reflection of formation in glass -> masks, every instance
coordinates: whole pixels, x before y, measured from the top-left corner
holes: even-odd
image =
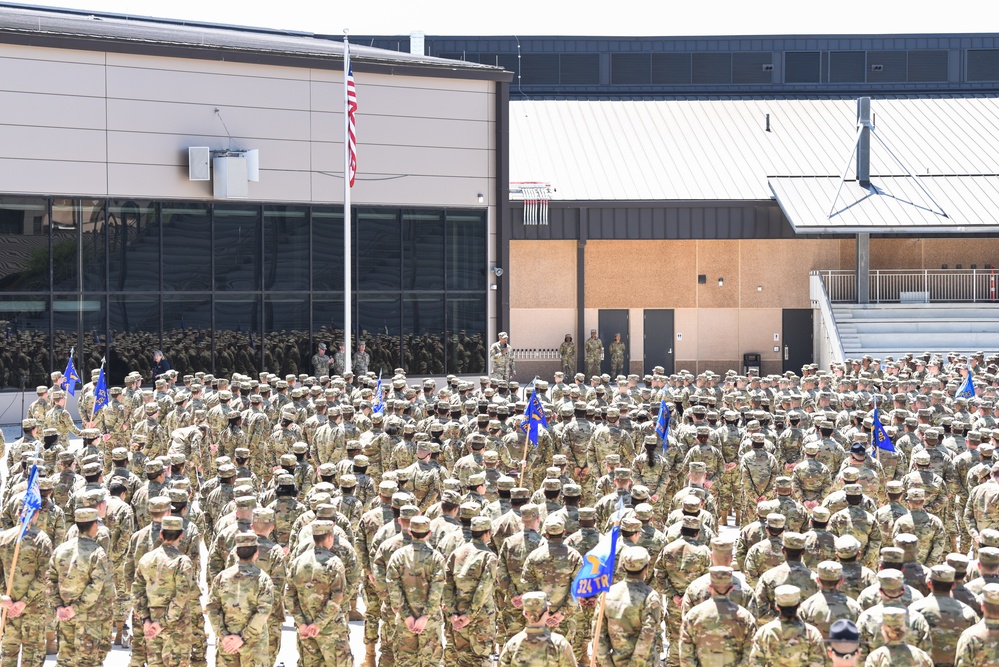
[[[228,374],[266,368],[285,374],[313,373],[310,360],[318,342],[326,342],[331,357],[342,339],[343,297],[342,253],[343,217],[338,207],[121,200],[0,197],[0,341],[0,388],[46,385],[49,371],[64,369],[69,348],[76,347],[80,373],[99,366],[110,338],[109,381],[119,384],[129,368],[148,374],[153,349],[162,349],[177,371]],[[413,374],[480,373],[486,370],[486,222],[484,210],[359,208],[355,211],[356,327],[370,357],[369,370],[389,372],[398,366]]]

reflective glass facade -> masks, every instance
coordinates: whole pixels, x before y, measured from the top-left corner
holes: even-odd
[[[47,383],[48,371],[64,369],[70,348],[76,347],[77,371],[88,374],[106,353],[112,382],[118,384],[129,369],[148,371],[153,349],[161,348],[178,372],[209,371],[221,376],[237,372],[312,373],[310,359],[318,342],[326,342],[332,354],[343,335],[343,210],[337,207],[266,204],[52,198],[0,197],[0,389]],[[388,373],[400,366],[415,375],[446,373],[478,374],[486,370],[487,212],[476,209],[408,209],[362,207],[353,209],[354,341],[365,341],[371,358],[370,370]]]

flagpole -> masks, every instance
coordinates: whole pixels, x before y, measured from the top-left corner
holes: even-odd
[[[8,599],[11,595],[14,581],[14,576],[21,546],[22,539],[18,539],[16,543],[11,565],[5,594]],[[2,637],[4,630],[8,613],[8,611],[5,607],[0,614],[0,637]]]
[[[590,667],[596,667],[597,649],[602,628],[602,620],[605,602],[606,592],[600,593],[596,611],[596,623],[590,649],[590,659],[589,663]]]
[[[344,39],[344,83],[343,87],[344,93],[344,176],[343,180],[344,186],[344,345],[344,373],[352,370],[351,360],[352,302],[352,264],[351,249],[352,245],[351,216],[350,152],[349,143],[349,113],[348,80],[350,69],[350,59],[348,37],[345,32]]]

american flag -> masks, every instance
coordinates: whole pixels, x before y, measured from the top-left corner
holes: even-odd
[[[348,66],[347,81],[347,103],[348,125],[348,143],[349,159],[348,170],[349,186],[353,187],[356,175],[357,159],[356,132],[355,116],[357,108],[357,98],[355,84],[352,72],[352,66]]]

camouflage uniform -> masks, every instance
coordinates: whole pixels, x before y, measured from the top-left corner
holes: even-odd
[[[983,620],[962,633],[957,644],[955,664],[959,667],[984,667],[999,664],[999,619],[992,618]],[[999,605],[999,584],[991,584],[983,589],[983,599],[993,605]]]
[[[796,586],[803,597],[809,597],[818,591],[818,586],[811,571],[799,560],[788,560],[763,573],[756,586],[754,599],[750,609],[759,622],[768,621],[776,618],[777,612],[777,589],[784,585]],[[794,532],[784,532],[781,536],[783,549],[800,550],[804,549],[804,536]]]
[[[679,665],[680,603],[688,585],[693,581],[707,572],[711,565],[710,556],[710,548],[694,538],[682,537],[666,545],[654,566],[655,589],[663,595],[666,610],[665,623],[666,633],[670,646],[667,654],[666,665]],[[701,527],[699,519],[687,516],[683,520],[683,527],[690,529]]]
[[[446,584],[443,597],[443,608],[449,617],[466,616],[471,623],[456,631],[451,623],[448,627],[445,663],[462,667],[485,667],[488,657],[492,650],[496,634],[495,613],[495,589],[497,557],[482,540],[475,539],[458,547],[446,560]],[[489,530],[490,524],[486,517],[477,517],[472,520],[472,530]]]
[[[603,621],[597,647],[597,657],[602,667],[656,667],[660,664],[661,642],[660,628],[663,618],[663,602],[657,592],[646,583],[640,573],[649,563],[649,554],[643,547],[626,547],[621,553],[621,562],[627,579],[612,585],[606,594],[603,609]]]
[[[755,447],[741,456],[738,468],[741,474],[743,494],[741,511],[743,521],[749,520],[753,515],[757,504],[763,500],[768,500],[774,497],[776,480],[780,473],[780,466],[775,456],[761,447]],[[762,442],[761,436],[756,443]]]
[[[753,638],[757,630],[757,623],[748,610],[731,599],[731,589],[728,594],[719,594],[714,589],[723,590],[736,580],[731,567],[717,566],[711,568],[707,576],[712,589],[705,589],[710,593],[703,601],[695,605],[684,616],[680,631],[679,661],[680,667],[698,667],[702,665],[717,665],[721,667],[738,667],[749,655]],[[687,588],[690,593],[693,584]]]
[[[347,586],[344,566],[341,560],[327,548],[317,546],[297,557],[290,565],[287,574],[285,600],[288,611],[293,617],[297,626],[318,625],[318,635],[306,638],[299,634],[299,644],[303,667],[352,667],[353,661],[349,646],[349,635],[347,623]],[[311,524],[313,536],[332,534],[334,525],[331,521],[319,520]]]
[[[513,605],[511,600],[518,598],[531,590],[524,586],[521,578],[524,564],[528,556],[541,545],[543,538],[536,530],[523,529],[522,531],[509,536],[503,542],[498,551],[497,580],[501,613],[500,627],[507,640],[524,629],[523,615],[520,608]],[[521,519],[539,518],[537,505],[529,504],[520,508]],[[523,516],[526,510],[527,516]]]
[[[565,619],[554,628],[562,631],[567,640],[574,646],[578,661],[585,646],[585,641],[577,641],[576,633],[579,610],[578,602],[570,593],[573,579],[583,564],[582,555],[571,547],[566,546],[563,539],[565,526],[563,517],[551,517],[545,520],[544,531],[547,540],[527,556],[522,569],[522,586],[529,591],[544,591],[549,597],[551,614],[561,613]]]
[[[58,621],[59,651],[57,666],[72,665],[82,667],[97,667],[103,664],[111,639],[104,636],[106,629],[104,605],[106,599],[114,599],[114,588],[111,564],[106,554],[93,537],[81,535],[77,539],[67,541],[55,549],[48,572],[48,595],[54,607],[71,607],[75,613],[72,619]],[[75,520],[80,521],[97,521],[97,510],[88,508],[77,510]]]
[[[503,645],[498,664],[502,667],[576,667],[577,663],[568,641],[561,634],[553,632],[539,621],[518,633]],[[525,595],[524,604],[524,613],[531,613],[542,619],[548,605],[544,593],[533,592]]]
[[[207,613],[216,637],[216,666],[221,667],[269,667],[267,620],[273,608],[276,595],[270,577],[254,564],[242,562],[224,570],[214,577],[210,587]],[[222,639],[228,635],[239,635],[244,642],[235,654],[226,653],[222,647]],[[237,546],[251,546],[257,544],[256,535],[244,534],[238,536],[235,542]]]
[[[799,608],[799,617],[804,621],[815,626],[823,637],[827,637],[833,622],[839,619],[847,619],[855,623],[863,610],[855,600],[835,588],[828,588],[822,587],[819,591],[804,600]],[[837,562],[831,560],[820,562],[816,568],[820,582],[824,582],[828,585],[839,581],[842,577],[843,566]]]
[[[882,535],[873,515],[865,511],[858,505],[850,505],[832,515],[829,525],[829,531],[838,537],[848,534],[858,539],[862,545],[860,559],[863,564],[873,568],[876,564],[882,541]],[[860,490],[853,488],[860,485],[848,485],[847,490]]]
[[[6,596],[8,589],[12,603],[24,602],[25,608],[16,618],[6,614],[6,623],[0,647],[0,663],[16,665],[20,650],[22,667],[41,667],[45,660],[45,635],[50,609],[46,599],[46,581],[45,576],[53,550],[52,542],[45,532],[37,528],[38,517],[21,539],[16,571],[11,571],[13,556],[21,531],[21,525],[16,525],[0,534],[0,589]]]
[[[777,665],[784,667],[824,667],[826,658],[826,651],[822,636],[816,628],[797,617],[788,619],[781,616],[760,627],[754,635],[752,649],[745,663],[746,667],[771,667]],[[781,586],[776,593],[776,602],[782,606],[792,606],[800,603],[800,594],[794,586]]]
[[[591,330],[591,337],[584,342],[584,349],[585,369],[586,377],[589,378],[600,374],[600,367],[604,354],[603,342],[595,335],[597,330]]]
[[[978,622],[978,618],[971,608],[947,594],[935,594],[931,592],[929,596],[913,602],[908,609],[922,615],[929,625],[933,648],[929,652],[934,664],[940,666],[948,666],[954,664],[958,639],[964,631]],[[936,582],[953,582],[955,571],[950,565],[943,564],[932,567],[930,578]]]
[[[441,608],[445,583],[445,560],[439,553],[431,548],[424,538],[412,542],[395,552],[388,561],[387,574],[390,605],[396,616],[396,664],[402,667],[435,667],[440,664],[443,654],[441,630],[443,618]],[[425,517],[412,517],[409,530],[415,535],[429,534],[430,523]],[[426,625],[421,633],[412,632],[406,626],[406,619],[411,618],[416,620],[427,616]]]
[[[150,667],[178,667],[187,664],[190,654],[191,630],[192,623],[203,622],[203,616],[191,617],[192,605],[200,610],[200,604],[197,599],[200,593],[193,564],[190,558],[183,554],[176,545],[166,544],[145,554],[137,565],[132,586],[132,596],[135,601],[137,618],[161,624],[162,630],[154,639],[146,638],[146,660]],[[181,517],[167,517],[163,524],[163,530],[178,530],[183,524]],[[142,626],[134,629],[142,633]]]

